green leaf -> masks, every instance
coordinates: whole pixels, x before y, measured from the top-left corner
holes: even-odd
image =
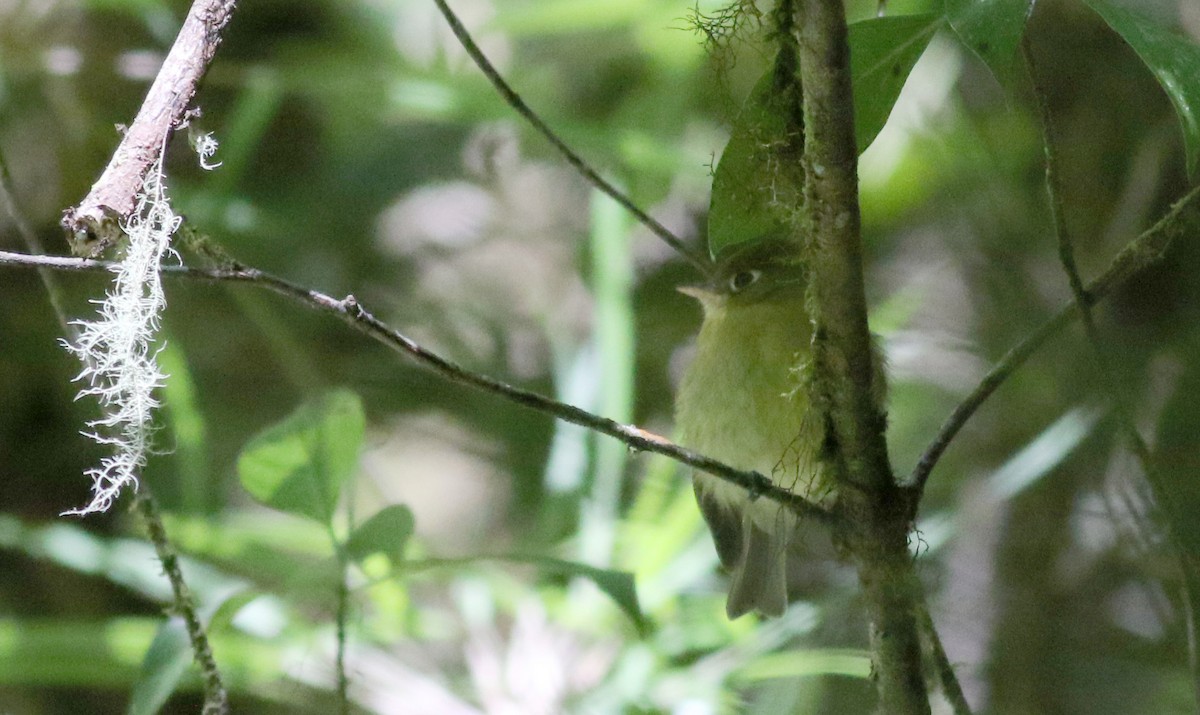
[[[627,572],[602,569],[580,563],[546,557],[514,557],[510,560],[527,562],[538,566],[543,572],[559,574],[570,577],[581,577],[590,580],[616,604],[636,625],[640,633],[647,633],[648,623],[640,607],[633,576]]]
[[[1116,32],[1125,40],[1148,67],[1170,99],[1179,118],[1184,137],[1189,175],[1193,175],[1200,159],[1200,45],[1172,32],[1142,15],[1104,0],[1084,0]]]
[[[410,509],[404,505],[391,505],[381,510],[354,530],[346,544],[346,550],[352,560],[361,561],[374,553],[384,553],[394,563],[398,563],[402,560],[405,547],[414,530],[414,518]]]
[[[192,662],[193,657],[189,639],[181,617],[172,617],[162,623],[144,657],[140,675],[134,686],[127,713],[131,715],[153,715],[159,711],[169,698]]]
[[[1010,458],[992,474],[988,481],[993,494],[1004,499],[1011,499],[1050,473],[1066,459],[1092,433],[1102,414],[1099,409],[1076,408],[1063,416],[1044,430],[1021,450]]]
[[[741,109],[714,173],[708,221],[708,242],[710,254],[715,257],[730,246],[786,231],[786,208],[798,204],[803,186],[784,185],[796,172],[779,171],[779,150],[787,144],[789,101],[776,90],[775,71],[773,67],[758,80]]]
[[[771,679],[826,675],[840,675],[861,678],[869,677],[871,669],[870,655],[866,651],[846,649],[810,649],[806,650],[795,650],[765,655],[752,660],[734,674],[737,679],[744,681],[757,681]]]
[[[238,459],[238,473],[243,487],[259,502],[277,509],[310,518],[324,524],[330,523],[343,484],[356,467],[365,429],[365,419],[360,399],[350,391],[338,390],[304,405],[282,421],[268,428],[248,442]]]
[[[531,564],[544,573],[585,578],[591,581],[615,603],[634,623],[641,635],[649,630],[649,623],[641,609],[633,576],[627,572],[602,569],[584,564],[555,558],[534,555],[506,554],[450,559],[433,559],[409,562],[405,565],[405,570],[410,573],[425,569],[470,564],[487,561],[500,561]]]
[[[787,133],[797,122],[788,120],[793,105],[777,83],[777,67],[773,65],[758,81],[741,109],[714,173],[708,228],[709,253],[715,257],[730,246],[787,232],[788,212],[798,206],[803,187],[790,185],[800,176],[798,172],[779,171],[781,163],[798,161],[798,157],[787,157],[787,148],[799,146]],[[943,21],[935,15],[923,14],[870,19],[853,24],[849,29],[857,149],[860,154],[881,131],[912,68]]]
[[[857,149],[861,155],[882,129],[913,67],[943,22],[943,18],[930,14],[874,18],[852,24],[849,28]]]
[[[1025,24],[1033,7],[1033,0],[945,0],[945,13],[953,30],[964,44],[979,57],[1002,84],[1011,85],[1013,80],[1018,48],[1024,32]]]

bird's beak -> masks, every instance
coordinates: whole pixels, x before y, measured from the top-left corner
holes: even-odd
[[[678,291],[699,301],[705,315],[709,315],[713,311],[719,309],[722,303],[723,297],[721,294],[704,285],[686,285],[677,287]]]
[[[714,301],[719,295],[706,286],[692,285],[677,286],[678,291],[683,294],[698,300],[702,303],[708,303]]]

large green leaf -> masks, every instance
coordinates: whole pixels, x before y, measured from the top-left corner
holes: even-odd
[[[910,72],[943,21],[941,17],[930,14],[874,18],[852,24],[849,28],[857,148],[860,155],[868,147],[884,126]]]
[[[365,429],[365,419],[359,398],[349,391],[338,390],[304,405],[282,421],[266,429],[247,444],[238,459],[238,472],[243,487],[259,502],[280,510],[308,517],[324,524],[330,523],[343,484],[356,467]]]
[[[732,245],[786,232],[788,224],[787,213],[797,206],[803,188],[791,184],[801,175],[796,171],[780,171],[780,163],[799,160],[784,150],[798,145],[787,133],[789,129],[788,113],[792,111],[791,100],[779,91],[775,66],[761,77],[742,106],[714,174],[708,228],[710,255],[716,256]],[[857,147],[860,154],[881,131],[912,68],[943,21],[939,16],[926,14],[868,19],[850,26],[849,33]]]
[[[773,67],[760,78],[743,104],[714,173],[708,220],[708,241],[710,254],[715,257],[729,246],[786,231],[786,211],[799,201],[803,186],[790,185],[797,172],[779,170],[780,149],[790,141],[787,136],[789,100],[777,91]]]
[[[1200,45],[1172,32],[1142,15],[1104,0],[1084,0],[1102,19],[1129,44],[1151,71],[1170,99],[1179,118],[1184,136],[1189,175],[1195,172],[1200,155]]]
[[[1011,85],[1016,65],[1017,51],[1023,35],[1025,24],[1033,7],[1033,0],[945,0],[945,14],[952,28],[966,46],[982,59],[999,81],[1006,85]]]

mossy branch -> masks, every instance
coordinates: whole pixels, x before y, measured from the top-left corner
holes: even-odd
[[[815,325],[813,351],[816,403],[823,407],[837,446],[834,465],[839,483],[839,509],[845,531],[841,539],[858,570],[869,619],[873,669],[882,712],[898,715],[929,713],[916,616],[920,588],[906,542],[914,506],[892,476],[884,438],[885,421],[873,391],[874,362],[867,318],[864,286],[850,61],[844,5],[836,0],[795,0],[799,32],[799,59],[806,131],[804,157],[805,209],[796,229],[809,244],[808,255],[814,267],[810,295]]]

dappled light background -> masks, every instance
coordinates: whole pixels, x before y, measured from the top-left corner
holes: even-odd
[[[346,386],[365,400],[368,440],[345,504],[348,522],[403,502],[417,519],[410,571],[373,563],[354,573],[349,658],[352,699],[366,713],[855,713],[873,708],[857,582],[816,529],[804,536],[808,568],[798,601],[779,621],[725,620],[723,579],[683,468],[428,373],[332,320],[253,287],[169,281],[162,358],[169,374],[158,445],[143,478],[161,502],[203,610],[214,612],[213,645],[241,713],[334,712],[332,554],[321,528],[255,504],[239,485],[235,460],[245,441],[324,390]],[[197,127],[221,141],[215,172],[201,170],[182,133],[171,142],[167,183],[177,211],[241,261],[338,297],[352,294],[393,327],[456,363],[621,421],[671,436],[673,394],[701,314],[675,287],[700,280],[688,264],[585,182],[495,94],[427,0],[262,0],[240,4],[200,95]],[[912,541],[934,617],[972,704],[994,713],[1182,712],[1192,699],[1178,568],[1157,509],[1113,415],[1114,390],[1122,390],[1143,433],[1180,478],[1194,473],[1200,352],[1199,233],[1191,231],[1162,263],[1105,300],[1096,311],[1112,378],[1106,381],[1078,325],[1060,332],[983,406],[935,469]],[[1002,354],[1069,301],[1045,194],[1042,144],[1025,72],[1005,87],[943,29],[915,68],[887,127],[860,161],[871,328],[883,337],[890,366],[889,445],[896,473],[907,476],[941,423]],[[5,713],[123,713],[168,591],[127,503],[85,521],[57,515],[87,502],[85,470],[101,455],[79,432],[98,407],[73,398],[79,366],[57,343],[63,334],[35,271],[0,271],[0,704]],[[769,60],[749,30],[713,52],[687,19],[722,7],[710,1],[450,0],[495,66],[570,146],[688,244],[703,246],[711,171],[741,102]],[[88,191],[133,115],[188,6],[172,0],[0,2],[0,143],[18,206],[49,253],[66,253],[59,215]],[[1085,281],[1101,272],[1118,250],[1161,216],[1188,187],[1181,134],[1169,101],[1133,52],[1080,2],[1043,0],[1035,9],[1030,38],[1057,125],[1068,224]],[[643,631],[591,582],[546,567],[547,557],[632,573],[650,628]],[[71,319],[86,317],[105,288],[103,275],[57,275]],[[1200,42],[1200,13],[1192,0],[1156,0],[1137,7]],[[194,673],[163,712],[195,712],[201,699]],[[9,215],[0,215],[0,249],[27,251]],[[889,14],[930,11],[934,0],[891,0]],[[873,16],[875,3],[853,1],[852,20]]]

